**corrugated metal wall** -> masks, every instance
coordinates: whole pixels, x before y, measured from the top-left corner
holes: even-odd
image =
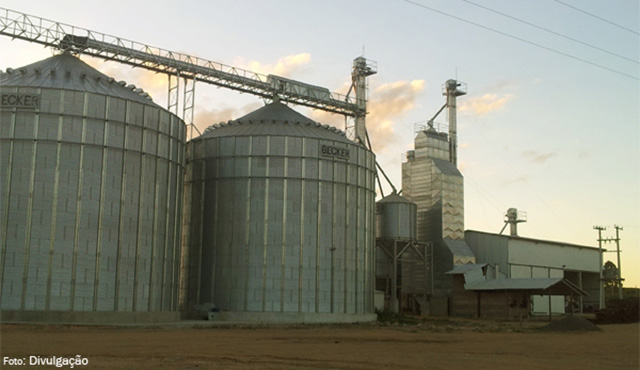
[[[189,145],[188,180],[184,191],[190,196],[189,253],[189,281],[184,285],[187,290],[185,308],[192,311],[197,304],[213,303],[222,310],[264,312],[340,313],[373,313],[374,233],[374,157],[371,152],[356,144],[308,137],[250,135],[246,136],[216,137],[194,140]],[[349,149],[349,159],[323,156],[320,151],[322,145]]]
[[[2,253],[0,267],[1,309],[8,310],[132,311],[177,310],[180,217],[184,155],[185,127],[181,120],[156,106],[87,92],[57,89],[2,86],[2,93],[28,93],[40,95],[40,109],[29,109],[5,107],[0,109],[0,148],[2,188],[0,211],[2,222]]]

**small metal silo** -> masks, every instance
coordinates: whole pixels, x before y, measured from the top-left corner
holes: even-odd
[[[427,243],[420,243],[417,239],[417,205],[394,192],[376,203],[376,243],[377,247],[376,262],[376,290],[384,291],[387,298],[385,305],[386,309],[396,313],[400,310],[399,295],[403,297],[402,302],[410,302],[411,308],[415,313],[424,305],[429,289],[428,285],[430,280],[430,251]]]
[[[0,91],[3,97],[0,112],[1,201],[0,206],[1,234],[0,281],[2,318],[8,320],[70,321],[119,321],[140,320],[145,312],[150,320],[176,319],[178,310],[178,279],[185,136],[185,125],[179,118],[155,104],[139,89],[108,77],[66,52],[21,68],[9,69],[0,75]]]
[[[183,309],[192,312],[200,307],[218,307],[221,318],[264,321],[354,321],[373,318],[374,220],[375,195],[374,190],[375,159],[372,152],[348,139],[338,130],[315,122],[276,101],[229,123],[214,126],[188,144],[187,176],[185,192],[190,199],[186,214],[189,222],[185,240],[189,248],[187,293]]]
[[[397,194],[397,193],[393,193],[376,202],[376,237],[379,238],[417,240],[417,208],[416,204]]]

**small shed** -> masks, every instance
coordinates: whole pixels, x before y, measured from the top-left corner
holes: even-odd
[[[513,279],[499,278],[500,274],[491,273],[491,266],[487,264],[470,264],[458,266],[446,274],[453,275],[452,316],[483,317],[517,319],[530,316],[531,310],[531,297],[537,295],[569,297],[572,302],[575,297],[588,295],[586,292],[565,278],[521,278]],[[492,275],[499,277],[494,279]]]

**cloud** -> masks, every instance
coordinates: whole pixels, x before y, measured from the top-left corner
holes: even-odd
[[[255,103],[248,104],[240,108],[232,107],[223,107],[211,109],[199,109],[195,111],[194,118],[194,123],[201,133],[208,127],[213,124],[224,122],[234,119],[236,119],[261,107],[261,103],[257,102]]]
[[[168,76],[162,73],[158,73],[141,68],[135,68],[115,62],[106,62],[101,59],[89,57],[82,57],[83,61],[106,75],[117,80],[123,80],[130,84],[133,84],[141,88],[146,92],[150,94],[156,104],[164,105],[165,101],[158,101],[162,98],[166,98],[168,87]]]
[[[368,106],[367,129],[369,136],[376,151],[383,151],[392,144],[401,142],[394,131],[394,126],[405,113],[413,109],[421,91],[424,89],[425,80],[415,80],[411,81],[399,81],[381,85],[375,88]]]
[[[465,100],[459,104],[459,111],[463,112],[467,111],[471,111],[477,115],[485,115],[498,110],[502,109],[506,103],[508,101],[512,98],[512,94],[505,94],[500,97],[495,94],[486,94],[481,97],[469,98]]]
[[[374,151],[379,152],[392,147],[396,150],[399,149],[393,145],[401,142],[394,131],[394,127],[405,114],[413,109],[418,98],[423,89],[425,84],[424,80],[414,80],[412,81],[398,81],[372,87],[371,99],[367,103],[368,114],[366,119],[367,123],[367,129]],[[310,116],[315,120],[344,129],[344,119],[342,116],[316,110],[311,112]]]
[[[250,71],[265,75],[272,74],[285,77],[289,76],[300,69],[311,61],[311,55],[308,53],[300,53],[298,54],[290,55],[280,58],[275,64],[264,64],[258,61],[253,61],[247,60],[241,57],[235,58],[233,65]]]
[[[545,153],[532,150],[522,151],[523,156],[528,159],[532,162],[540,164],[543,164],[549,160],[557,155],[557,152],[551,152]]]

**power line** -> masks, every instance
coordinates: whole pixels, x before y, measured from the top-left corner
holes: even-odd
[[[558,0],[554,0],[557,2],[565,6],[593,17],[602,21],[610,24],[637,35],[640,35],[638,32],[620,25],[608,20],[601,17],[593,14],[581,9],[566,3]]]
[[[640,64],[639,60],[635,60],[607,50],[591,44],[582,41],[560,33],[554,31],[549,29],[529,22],[507,14],[501,12],[491,8],[476,3],[469,0],[461,0],[467,3],[494,13],[511,19],[530,26],[564,38],[569,40],[583,45],[609,54],[634,63]]]
[[[599,64],[592,62],[570,54],[524,39],[490,27],[456,16],[422,4],[411,0],[403,0],[406,2],[411,4],[431,11],[478,27],[516,40],[549,51],[599,68],[624,76],[631,78],[635,80],[640,80],[640,78]]]

